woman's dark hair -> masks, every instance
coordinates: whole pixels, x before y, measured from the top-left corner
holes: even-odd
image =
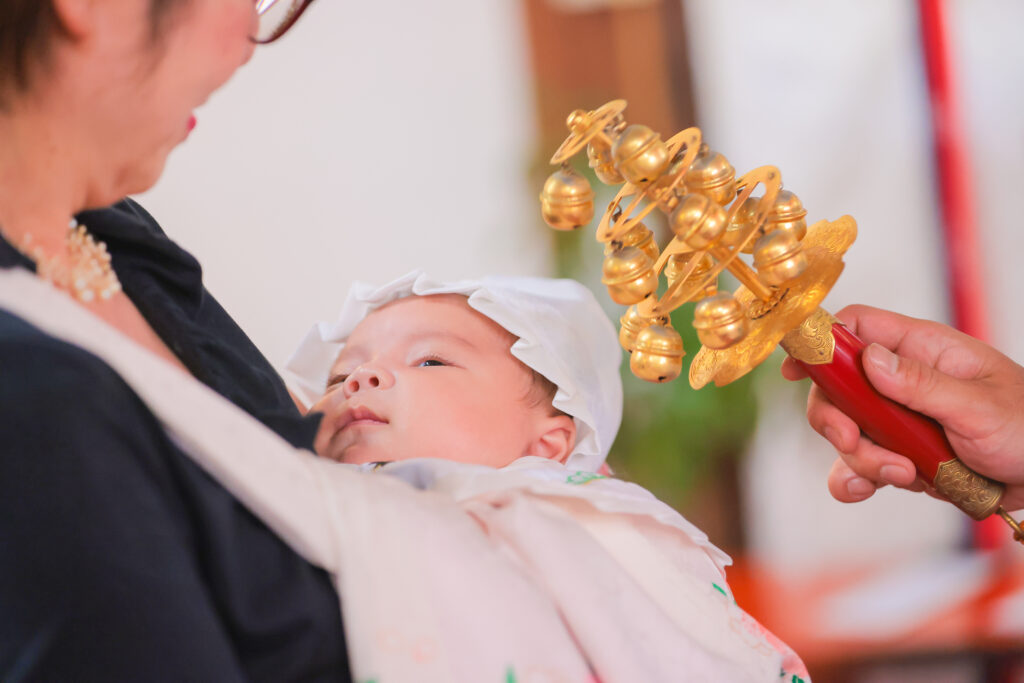
[[[51,0],[0,0],[0,107],[12,92],[24,91],[28,89],[37,72],[48,63],[54,39],[65,32]],[[163,21],[171,8],[189,0],[150,0],[150,20],[152,32],[156,36]]]

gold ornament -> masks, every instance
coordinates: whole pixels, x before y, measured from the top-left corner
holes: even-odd
[[[791,233],[797,241],[803,240],[807,232],[806,216],[807,212],[799,198],[793,193],[787,190],[780,190],[764,227],[765,232],[781,231]]]
[[[659,247],[654,239],[653,232],[642,223],[638,223],[613,241],[605,245],[604,256],[611,254],[616,249],[623,246],[634,246],[642,250],[650,259],[652,264],[656,262],[660,255]]]
[[[567,127],[574,133],[579,134],[584,134],[591,126],[593,121],[587,112],[581,109],[577,109],[570,113],[567,118],[566,123]]]
[[[836,318],[823,309],[818,308],[797,327],[789,331],[781,340],[780,345],[792,358],[811,365],[832,363],[835,349],[835,338],[832,332],[833,324],[841,324]]]
[[[670,285],[679,279],[696,255],[692,253],[679,253],[671,255],[665,263],[663,274],[666,280]],[[684,284],[694,284],[703,280],[715,264],[709,254],[700,255],[699,260],[691,274],[686,279]],[[717,286],[713,280],[705,289],[704,293],[709,296],[715,294]]]
[[[701,150],[697,158],[686,172],[684,179],[687,191],[702,194],[717,204],[722,205],[728,204],[736,195],[735,169],[723,155],[708,149],[706,145],[702,145]]]
[[[740,204],[736,211],[723,238],[723,244],[733,247],[749,230],[753,228],[760,197],[749,197]],[[753,252],[754,240],[750,240],[742,249],[742,253],[749,254]],[[764,233],[763,225],[758,236]]]
[[[808,256],[808,268],[801,277],[781,288],[770,290],[767,299],[746,288],[740,289],[734,294],[746,310],[751,321],[750,331],[744,340],[724,350],[704,348],[695,354],[689,370],[689,382],[695,388],[700,388],[713,381],[716,386],[723,386],[743,376],[767,358],[790,331],[799,326],[819,309],[820,304],[837,280],[843,269],[842,257],[856,238],[856,223],[850,216],[844,216],[833,222],[821,221],[809,227],[808,233],[802,243],[803,250]]]
[[[602,271],[602,282],[608,289],[610,297],[617,303],[626,305],[635,304],[653,294],[657,287],[657,277],[653,269],[654,261],[638,247],[624,246],[611,252],[605,259]]]
[[[668,315],[684,303],[705,297],[694,309],[694,326],[703,345],[689,366],[689,381],[697,389],[712,381],[720,387],[739,378],[765,360],[780,343],[794,358],[813,365],[831,361],[835,347],[831,317],[819,306],[843,270],[843,256],[856,237],[856,223],[848,216],[807,226],[805,209],[798,196],[782,188],[781,172],[773,166],[761,166],[738,177],[728,159],[704,145],[700,129],[690,127],[663,141],[657,133],[642,125],[625,126],[623,100],[613,100],[591,111],[576,110],[567,121],[570,133],[550,161],[561,165],[587,146],[590,164],[603,182],[624,183],[602,217],[595,237],[608,246],[603,275],[613,299],[620,303],[637,302],[621,316],[620,344],[631,352],[630,367],[636,376],[651,382],[669,381],[680,375],[684,353],[681,337],[670,325]],[[975,517],[990,515],[1002,496],[996,481],[991,487],[981,478],[969,480],[948,463],[934,485]],[[650,235],[640,222],[656,209],[663,212],[675,237],[663,248],[646,243]],[[715,294],[719,275],[727,270],[742,286],[734,293]],[[1024,542],[1022,526],[1001,507],[994,510],[1014,529],[1016,539]],[[557,186],[541,198],[546,221],[557,192]],[[664,273],[668,286],[660,297],[656,296],[658,274]],[[557,216],[556,227],[580,224]],[[740,256],[753,253],[753,268]]]
[[[976,520],[984,519],[1001,508],[999,504],[1006,489],[1003,484],[992,480],[971,470],[958,459],[954,458],[941,463],[932,483],[936,490],[964,512]]]
[[[701,300],[694,309],[694,319],[693,324],[697,331],[698,337],[703,345],[712,349],[725,349],[744,339],[748,332],[748,319],[740,302],[731,294],[723,292]]]
[[[665,317],[647,318],[640,315],[635,305],[629,307],[625,313],[620,317],[620,329],[619,338],[620,344],[625,351],[632,353],[635,349],[636,341],[639,333],[648,327],[655,324],[664,325],[669,325],[669,319]]]
[[[616,168],[611,153],[611,147],[603,141],[593,140],[587,146],[588,165],[594,170],[595,174],[600,181],[608,185],[614,185],[624,182],[624,178]]]
[[[543,218],[548,225],[559,230],[573,230],[589,223],[594,217],[594,193],[588,181],[566,164],[550,176],[545,183],[540,196]]]
[[[619,172],[624,178],[637,187],[647,186],[658,179],[671,161],[671,157],[665,144],[659,135],[646,126],[635,124],[626,128],[615,141],[612,147],[612,156]]]
[[[781,286],[797,278],[806,270],[808,263],[806,255],[803,251],[800,242],[796,240],[793,233],[785,230],[778,230],[764,234],[756,243],[754,249],[754,264],[760,279],[770,286]]]
[[[637,336],[630,358],[630,366],[633,373],[642,379],[658,383],[670,381],[678,377],[682,369],[682,359],[685,354],[682,339],[678,332],[667,323],[650,325],[642,330]]]
[[[720,239],[727,227],[727,215],[721,207],[705,195],[699,194],[689,194],[684,196],[669,217],[669,227],[686,245],[695,250],[703,249],[713,245]]]

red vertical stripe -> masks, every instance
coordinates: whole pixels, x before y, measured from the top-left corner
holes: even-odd
[[[976,217],[965,131],[958,107],[958,96],[952,71],[944,0],[918,0],[922,41],[932,118],[933,140],[950,298],[952,306],[953,325],[978,339],[987,340],[989,336],[987,304],[982,273],[982,259],[977,230]],[[974,525],[974,543],[976,547],[989,548],[1001,545],[1008,537],[1000,519],[990,519]]]

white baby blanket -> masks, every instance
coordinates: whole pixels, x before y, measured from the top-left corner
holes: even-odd
[[[52,335],[89,350],[113,367],[145,402],[183,449],[308,561],[329,571],[340,594],[352,669],[357,683],[468,681],[472,683],[690,681],[791,681],[807,675],[799,659],[735,605],[721,574],[727,559],[694,527],[638,487],[526,458],[501,471],[440,461],[394,463],[374,472],[326,461],[291,446],[225,399],[127,339],[27,272],[15,269],[0,273],[0,306]]]

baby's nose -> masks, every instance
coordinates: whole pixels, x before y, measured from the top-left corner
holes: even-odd
[[[374,366],[360,366],[347,377],[343,385],[345,396],[350,397],[356,393],[370,389],[387,389],[393,384],[394,380],[390,372],[383,368]]]

